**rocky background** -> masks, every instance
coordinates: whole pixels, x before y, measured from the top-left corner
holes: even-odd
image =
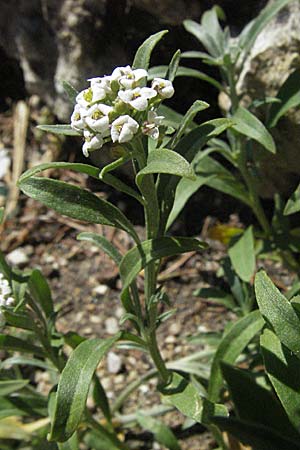
[[[12,101],[34,94],[38,95],[62,122],[68,121],[71,107],[62,91],[61,80],[67,80],[79,89],[83,88],[87,78],[111,72],[113,67],[130,63],[138,46],[151,34],[165,28],[169,29],[169,33],[153,53],[152,64],[167,64],[175,50],[201,50],[199,42],[187,33],[182,26],[182,21],[187,18],[198,20],[206,9],[218,4],[224,9],[232,35],[237,35],[245,25],[267,4],[267,0],[255,0],[240,2],[237,8],[237,0],[14,0],[8,1],[0,0],[1,11],[0,22],[0,111],[9,108]],[[294,69],[300,66],[300,2],[296,0],[280,12],[259,37],[245,66],[240,82],[240,90],[246,98],[261,98],[267,95],[274,95],[281,84]],[[273,133],[278,145],[278,155],[270,162],[269,155],[264,156],[262,165],[270,184],[262,186],[262,191],[270,198],[276,190],[287,193],[295,186],[300,174],[299,146],[300,142],[300,112],[293,112],[280,121],[279,128]],[[207,113],[209,118],[219,113],[216,90],[200,80],[184,79],[175,80],[176,98],[169,104],[183,113],[195,99],[200,98],[213,105]],[[213,76],[217,76],[215,69],[196,62],[184,62],[198,68]]]

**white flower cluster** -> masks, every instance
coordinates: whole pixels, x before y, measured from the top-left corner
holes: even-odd
[[[71,125],[73,129],[82,132],[85,140],[83,147],[83,155],[88,156],[89,152],[101,148],[105,142],[111,141],[121,143],[129,142],[139,131],[155,139],[159,138],[159,126],[163,120],[163,116],[158,116],[156,110],[162,100],[173,96],[174,89],[171,81],[161,78],[154,78],[150,87],[146,87],[148,72],[142,68],[134,70],[129,66],[116,68],[111,75],[89,79],[90,87],[80,92],[76,98],[76,104],[71,119]]]
[[[3,306],[6,307],[12,306],[14,303],[14,298],[10,295],[12,295],[12,293],[8,280],[4,278],[3,274],[1,272],[0,274],[0,327],[4,326],[5,322],[4,314],[1,310]]]

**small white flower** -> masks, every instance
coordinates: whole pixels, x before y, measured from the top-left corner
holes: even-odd
[[[95,104],[89,108],[86,114],[85,121],[88,126],[94,131],[96,132],[103,133],[109,128],[109,119],[108,115],[113,109],[113,108],[104,104]]]
[[[109,76],[105,76],[103,77],[98,77],[89,79],[88,81],[90,81],[91,87],[93,94],[93,102],[99,101],[103,100],[106,96],[111,94],[112,92],[110,85],[111,81],[111,77]]]
[[[5,149],[0,149],[0,179],[4,178],[4,177],[9,171],[11,163],[11,159],[10,158],[7,150]]]
[[[120,77],[118,81],[119,81],[120,86],[124,87],[126,89],[131,89],[138,86],[140,81],[147,77],[148,74],[146,70],[142,69],[135,69],[137,70],[132,70],[131,73],[128,73]]]
[[[90,133],[89,131],[85,131],[84,133],[85,141],[83,145],[82,149],[84,156],[88,157],[89,156],[89,152],[99,149],[103,146],[103,139],[102,135]]]
[[[122,90],[121,89],[118,93],[119,98],[125,103],[128,104],[138,111],[143,111],[147,109],[148,105],[148,100],[152,98],[157,96],[157,92],[154,89],[146,87],[140,88],[138,87],[134,89]]]
[[[144,122],[142,130],[143,134],[147,135],[156,140],[159,138],[159,130],[158,126],[162,123],[162,121],[164,118],[164,116],[158,116],[156,112],[154,110],[150,110],[147,117],[147,121]]]
[[[137,133],[139,126],[137,122],[128,115],[122,115],[115,120],[112,124],[111,131],[111,137],[113,142],[125,143],[131,140],[133,136]]]
[[[168,80],[160,78],[154,78],[151,85],[152,89],[156,90],[158,94],[159,94],[161,98],[169,98],[173,96],[174,92],[174,90],[172,82]]]
[[[84,117],[86,113],[86,109],[82,107],[78,104],[76,104],[74,108],[74,110],[71,117],[71,127],[75,129],[76,130],[82,130],[85,128],[85,124]]]
[[[126,76],[130,75],[132,74],[132,70],[130,66],[128,65],[129,66],[122,67],[118,67],[114,69],[111,75],[111,80],[114,80],[119,81],[120,78]]]
[[[93,100],[93,92],[91,87],[80,92],[76,97],[76,102],[83,108],[88,108],[92,102]]]

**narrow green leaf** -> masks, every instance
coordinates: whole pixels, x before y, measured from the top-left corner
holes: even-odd
[[[98,377],[95,375],[94,377],[93,396],[95,403],[101,410],[104,416],[108,422],[110,422],[112,417],[111,418],[111,413],[108,399],[105,391]]]
[[[179,154],[172,150],[164,149],[157,149],[159,150],[154,150],[149,154],[147,164],[137,175],[137,182],[138,186],[142,175],[148,174],[161,173],[176,175],[176,176],[183,177],[193,180],[195,177],[193,170],[188,161]]]
[[[300,72],[297,68],[293,73],[291,73],[287,79],[283,84],[279,90],[277,97],[281,102],[273,103],[270,110],[268,121],[268,127],[274,127],[282,116],[291,108],[299,107],[300,101]]]
[[[68,136],[82,136],[82,133],[79,132],[72,128],[71,125],[67,124],[63,124],[61,125],[38,125],[37,128],[43,131],[55,134],[63,135]]]
[[[224,55],[224,48],[226,43],[225,36],[221,27],[219,23],[217,11],[217,7],[216,6],[205,12],[202,16],[201,22],[204,30],[210,36],[218,55]]]
[[[44,357],[45,356],[42,348],[34,345],[28,342],[18,338],[11,336],[3,334],[0,334],[0,349],[10,351],[18,351],[22,353],[30,353],[35,354],[35,355]]]
[[[243,57],[246,58],[247,54],[251,49],[257,37],[266,26],[277,13],[292,0],[276,0],[266,6],[256,18],[256,19],[249,24],[241,34],[239,38],[239,45],[243,50]]]
[[[154,34],[144,41],[143,43],[138,49],[135,55],[134,62],[133,60],[132,68],[135,69],[141,68],[147,70],[148,70],[151,55],[153,50],[158,43],[167,32],[168,34],[168,30],[164,30],[162,31]]]
[[[216,57],[220,56],[220,51],[212,33],[205,27],[203,23],[201,25],[192,20],[184,20],[183,24],[186,30],[198,39],[206,49],[212,56]]]
[[[232,310],[234,310],[237,306],[232,295],[226,292],[216,288],[200,288],[193,293],[195,296],[204,298],[217,303],[223,305]]]
[[[274,395],[273,392],[258,384],[250,373],[227,364],[222,363],[222,372],[230,391],[232,400],[239,419],[263,425],[272,428],[283,435],[285,434],[292,438],[297,439],[299,436],[295,429],[291,424],[284,410]],[[257,406],[259,402],[260,407]]]
[[[51,429],[50,438],[51,441],[65,441],[70,438],[80,423],[86,406],[86,402],[91,381],[94,373],[101,360],[119,338],[121,334],[118,334],[113,337],[105,340],[97,339],[93,339],[82,342],[72,353],[61,375],[58,387],[57,394],[54,417]]]
[[[166,228],[169,229],[185,206],[187,202],[192,196],[195,193],[208,181],[210,177],[206,178],[207,177],[196,177],[196,180],[185,179],[181,179],[177,187],[174,200],[173,207],[169,216],[167,223]]]
[[[0,273],[2,273],[6,279],[10,280],[12,276],[12,272],[11,269],[7,263],[4,256],[2,252],[0,250]]]
[[[194,385],[186,380],[186,379],[174,371],[172,377],[172,382],[166,386],[160,388],[160,391],[163,396],[163,399],[173,405],[183,414],[199,423],[207,423],[212,416],[217,415],[226,416],[227,412],[226,407],[222,405],[212,403],[201,397],[198,391]],[[204,410],[204,404],[206,405]]]
[[[105,238],[105,237],[95,233],[91,232],[82,232],[84,233],[80,233],[77,237],[78,240],[88,241],[92,243],[94,245],[98,247],[104,252],[118,265],[120,264],[122,257],[122,256],[113,244]]]
[[[0,420],[6,418],[6,417],[17,416],[24,416],[28,415],[28,413],[14,404],[10,399],[3,397],[1,398],[0,399]]]
[[[289,215],[294,214],[300,211],[300,183],[297,188],[287,202],[287,203],[284,209],[284,215]]]
[[[36,166],[24,172],[19,179],[18,185],[20,184],[33,176],[38,174],[46,170],[51,169],[67,169],[72,170],[76,172],[83,173],[88,175],[99,180],[100,169],[96,167],[86,164],[79,163],[57,162],[53,162],[49,163],[44,163]]]
[[[45,362],[40,359],[30,358],[32,357],[18,356],[14,356],[4,360],[1,364],[2,369],[3,368],[8,368],[14,365],[20,365],[38,367],[42,369],[46,369],[48,371],[56,371],[56,368],[50,364],[49,364]]]
[[[272,328],[282,343],[295,353],[298,358],[300,358],[300,341],[299,337],[300,319],[289,301],[279,291],[268,277],[265,272],[262,271],[257,273],[255,280],[255,290],[257,302],[261,313],[265,320]]]
[[[71,103],[75,104],[76,100],[76,98],[79,92],[68,82],[64,80],[62,83],[62,85],[65,91],[68,96],[68,97],[71,102]]]
[[[181,51],[179,50],[177,50],[173,56],[170,63],[168,67],[167,75],[167,79],[173,82],[176,76],[181,56]]]
[[[58,449],[61,450],[79,450],[79,442],[77,433],[74,433],[72,437],[65,442],[63,443],[57,443]]]
[[[109,434],[105,428],[101,426],[96,429],[94,429],[85,434],[84,438],[84,442],[85,442],[89,449],[98,450],[117,450],[124,449],[129,450],[126,446],[118,441],[116,436]]]
[[[250,112],[244,108],[240,106],[237,110],[232,119],[234,120],[235,124],[233,125],[233,129],[242,134],[258,142],[269,151],[272,153],[276,153],[276,147],[273,138],[260,120]]]
[[[267,373],[270,380],[291,422],[298,431],[300,428],[300,412],[299,408],[300,400],[300,392],[299,379],[298,375],[300,370],[300,361],[287,347],[282,344],[274,332],[268,329],[265,329],[260,340],[262,352]]]
[[[112,226],[126,231],[134,238],[136,242],[140,242],[132,225],[122,212],[116,207],[110,203],[79,187],[60,181],[47,178],[35,177],[30,178],[20,181],[20,187],[23,192],[30,197],[41,202],[41,203],[63,215],[80,220]]]
[[[34,324],[33,319],[32,319],[25,313],[19,312],[15,312],[10,309],[4,309],[3,313],[5,317],[6,325],[26,330],[33,330],[34,328]]]
[[[5,211],[4,207],[0,207],[0,226],[3,222],[4,220],[4,211]]]
[[[168,449],[173,450],[181,450],[181,448],[176,437],[170,428],[162,422],[149,416],[143,414],[138,412],[136,415],[137,420],[141,427],[151,432],[155,436],[155,440],[159,443],[163,445]]]
[[[134,247],[125,254],[120,264],[120,273],[123,284],[123,291],[130,285],[141,270],[153,261],[160,259],[164,257],[192,251],[197,251],[202,250],[208,246],[204,243],[193,238],[177,237],[164,237],[160,238],[143,241],[140,245]]]
[[[32,296],[38,305],[39,304],[41,306],[46,316],[46,317],[50,317],[54,312],[54,307],[52,298],[50,288],[45,278],[39,270],[34,269],[31,274],[28,283],[29,289]]]
[[[194,119],[198,112],[199,112],[208,108],[209,104],[203,101],[197,100],[196,100],[184,116],[180,125],[176,133],[174,138],[172,140],[172,146],[174,146],[178,144],[181,138],[190,125],[190,124]]]
[[[225,90],[221,83],[204,73],[196,69],[191,68],[182,66],[179,66],[175,77],[189,77],[198,79],[207,82],[217,88],[221,92]],[[149,69],[149,79],[153,79],[155,77],[166,77],[168,66],[157,66]]]
[[[255,251],[254,246],[254,240],[253,229],[251,225],[244,232],[241,236],[237,238],[234,242],[230,244],[228,252],[232,265],[237,274],[242,280],[246,282],[250,282],[254,274],[256,265]]]
[[[255,424],[237,419],[232,417],[228,418],[219,417],[215,417],[211,420],[223,431],[226,431],[238,438],[239,441],[246,445],[250,445],[254,450],[300,450],[300,444],[289,439],[289,436],[283,436],[272,429],[259,424]]]
[[[182,122],[184,116],[163,104],[161,104],[158,109],[158,114],[164,116],[165,119],[164,119],[163,123],[175,129],[178,129]],[[187,131],[191,131],[191,129],[196,128],[198,125],[194,122],[190,122],[189,126]]]
[[[223,385],[223,381],[220,364],[221,361],[233,364],[238,357],[257,333],[262,329],[264,322],[259,312],[260,311],[254,311],[237,321],[224,336],[217,350],[212,364],[208,392],[208,399],[213,402],[219,401],[220,391]]]
[[[195,157],[195,161],[193,165],[196,175],[198,183],[204,181],[206,185],[231,196],[248,205],[250,205],[249,195],[245,188],[244,184],[239,181],[232,172],[228,170],[219,162],[209,156],[201,158],[201,152]]]
[[[187,161],[191,163],[195,157],[207,141],[219,135],[228,128],[232,126],[233,122],[228,119],[214,119],[203,124],[195,128],[189,133],[182,138],[175,148],[176,153],[183,155]],[[176,188],[180,180],[178,177],[172,177],[162,174],[160,176],[157,190],[161,213],[161,230],[164,232],[167,221],[173,205]]]
[[[29,380],[19,379],[13,379],[15,380],[10,380],[0,381],[0,396],[4,396],[12,393],[21,389],[29,383]]]

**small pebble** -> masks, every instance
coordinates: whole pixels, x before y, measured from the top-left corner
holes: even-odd
[[[108,372],[115,374],[116,374],[121,370],[122,364],[122,360],[120,356],[115,353],[111,351],[111,352],[108,353],[107,358],[107,366]]]
[[[93,293],[94,295],[98,295],[102,296],[106,294],[108,290],[108,286],[103,284],[101,284],[93,288]]]
[[[29,259],[27,255],[24,250],[25,249],[19,248],[18,248],[14,250],[7,255],[7,259],[9,263],[16,266],[20,266],[24,265],[28,263]]]
[[[107,333],[112,335],[117,333],[119,331],[119,327],[118,320],[114,317],[110,317],[105,320],[105,328]]]

